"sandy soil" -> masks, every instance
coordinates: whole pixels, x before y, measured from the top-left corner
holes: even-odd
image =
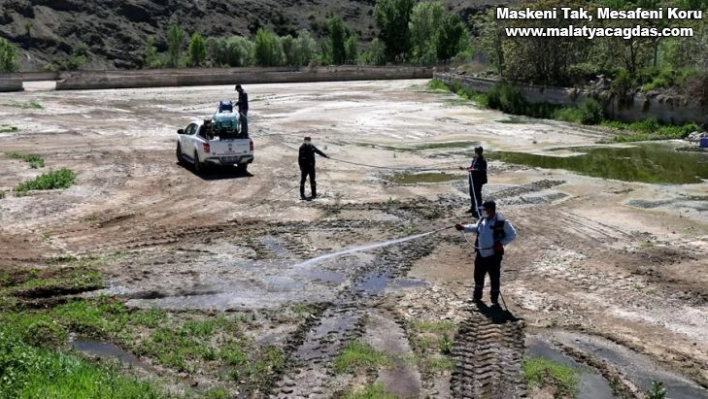
[[[556,122],[505,123],[507,115],[453,102],[454,96],[427,92],[423,81],[250,85],[250,128],[256,148],[256,158],[245,177],[224,171],[201,177],[174,162],[175,132],[192,118],[209,116],[218,100],[234,95],[231,87],[211,87],[73,92],[35,91],[0,96],[1,124],[18,127],[20,133],[0,133],[1,151],[40,154],[46,161],[45,169],[31,169],[27,163],[0,156],[0,189],[9,194],[0,201],[0,268],[37,266],[50,256],[121,255],[106,271],[110,293],[124,296],[133,305],[188,309],[276,308],[286,303],[306,301],[340,303],[323,314],[317,323],[336,325],[341,343],[358,336],[403,355],[411,352],[403,329],[387,341],[379,336],[407,320],[445,318],[463,324],[457,338],[456,366],[464,371],[470,343],[487,327],[464,327],[485,311],[469,309],[472,254],[459,232],[448,230],[399,250],[355,254],[302,267],[299,262],[331,251],[431,230],[469,219],[466,176],[456,168],[469,163],[470,151],[457,148],[406,150],[393,148],[452,141],[479,141],[487,149],[535,152],[548,148],[594,143],[606,134]],[[649,357],[665,368],[683,372],[706,388],[708,382],[708,214],[679,198],[708,194],[708,185],[667,186],[603,180],[563,172],[509,165],[490,159],[490,182],[484,189],[519,232],[519,239],[508,248],[504,263],[503,292],[512,314],[524,319],[526,335],[548,328],[580,331],[613,340]],[[315,331],[292,351],[293,364],[305,362],[282,377],[280,396],[321,390],[323,395],[342,389],[342,381],[330,379],[322,367],[341,346],[318,347],[317,362],[300,354],[319,333]],[[392,391],[415,396],[463,397],[475,373],[432,376],[405,368],[378,376],[384,382],[403,378],[411,384],[392,384]],[[316,161],[319,198],[309,203],[298,199],[297,149],[304,135],[311,135],[315,144],[334,159]],[[78,174],[77,184],[66,190],[34,192],[21,198],[10,194],[14,185],[47,170],[69,167]],[[392,168],[427,168],[458,175],[459,179],[438,183],[396,185],[385,180]],[[515,324],[494,331],[510,340],[524,340]],[[668,199],[659,207],[636,207],[627,204]],[[395,284],[391,281],[408,277],[424,280],[426,284]],[[502,381],[516,381],[518,376],[508,374]],[[438,207],[442,210],[434,216],[425,213]],[[35,101],[42,109],[26,106]],[[384,302],[386,311],[374,307]]]

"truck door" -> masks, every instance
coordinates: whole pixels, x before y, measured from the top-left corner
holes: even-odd
[[[180,142],[182,147],[183,153],[189,157],[193,157],[195,148],[195,143],[197,128],[197,124],[192,123],[187,126],[184,134],[180,138]]]

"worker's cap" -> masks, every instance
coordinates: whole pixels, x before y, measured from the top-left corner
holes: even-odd
[[[304,139],[306,141],[310,141],[311,139],[311,137],[309,136],[305,136]]]
[[[486,209],[495,209],[496,207],[495,201],[491,200],[488,200],[484,202],[482,206]]]
[[[477,153],[483,153],[483,148],[482,146],[478,146],[474,148],[474,151]]]
[[[235,87],[235,90],[241,89],[243,87],[239,84],[238,83]]]

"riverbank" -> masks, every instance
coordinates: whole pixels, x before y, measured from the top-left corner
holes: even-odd
[[[428,86],[433,90],[452,92],[483,107],[502,111],[509,114],[576,123],[588,128],[597,128],[614,133],[611,142],[627,142],[660,140],[683,139],[695,132],[703,130],[695,121],[678,125],[661,123],[656,116],[647,116],[643,119],[631,122],[608,119],[604,104],[594,98],[588,97],[578,101],[567,99],[557,93],[553,94],[539,94],[531,102],[523,90],[510,84],[479,79],[470,83],[470,78],[456,80],[449,75],[436,73]]]

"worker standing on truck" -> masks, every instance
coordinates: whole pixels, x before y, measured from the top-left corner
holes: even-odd
[[[504,246],[516,239],[517,233],[513,225],[500,214],[496,212],[496,203],[490,199],[483,204],[483,217],[474,224],[463,225],[459,223],[455,225],[456,229],[468,233],[478,233],[474,244],[476,253],[474,264],[474,280],[473,301],[481,301],[485,277],[488,272],[490,277],[491,287],[491,302],[497,305],[500,292],[501,263],[504,253]]]
[[[330,158],[311,143],[311,137],[308,136],[304,138],[304,142],[299,149],[299,157],[298,161],[301,172],[300,191],[300,199],[306,199],[304,192],[305,182],[309,174],[311,190],[311,197],[312,199],[316,198],[315,161],[315,153],[316,153],[326,158]]]
[[[475,154],[469,168],[460,167],[461,171],[465,169],[470,173],[468,177],[471,202],[471,207],[468,213],[472,213],[476,219],[481,219],[482,190],[482,186],[487,183],[487,162],[483,155],[483,147],[479,146],[474,149]]]
[[[241,135],[248,139],[248,95],[246,91],[242,87],[239,83],[235,86],[235,90],[239,93],[237,104],[239,113],[239,118],[241,122]]]

